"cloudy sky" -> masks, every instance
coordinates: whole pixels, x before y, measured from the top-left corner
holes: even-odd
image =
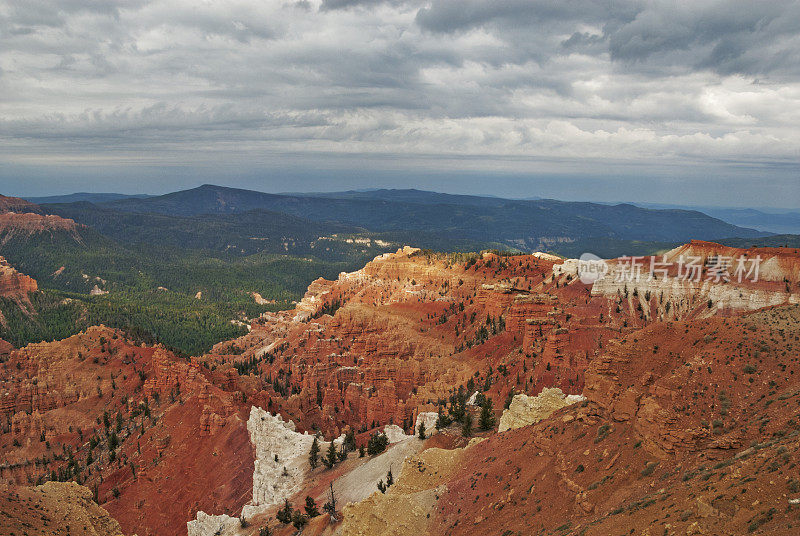
[[[800,1],[454,0],[0,0],[0,190],[6,194],[32,195],[86,190],[159,193],[209,182],[275,191],[324,190],[388,186],[519,196],[800,207]]]

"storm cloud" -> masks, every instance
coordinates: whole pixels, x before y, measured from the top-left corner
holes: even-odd
[[[551,171],[628,165],[653,168],[707,166],[715,172],[732,166],[787,170],[797,166],[800,141],[800,2],[567,0],[447,0],[417,1],[315,0],[213,1],[181,0],[0,0],[0,161],[10,165],[50,165],[59,161],[103,164],[190,163],[305,156],[322,163],[328,157],[388,158],[418,166],[472,169],[477,158],[518,172],[548,161]]]

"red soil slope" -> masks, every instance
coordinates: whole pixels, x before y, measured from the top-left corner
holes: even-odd
[[[0,366],[0,454],[4,463],[0,467],[0,479],[15,484],[35,484],[47,479],[73,479],[93,490],[97,501],[120,521],[124,532],[145,535],[185,534],[185,522],[199,509],[235,512],[248,501],[252,486],[253,454],[242,418],[250,407],[207,381],[200,365],[177,358],[162,348],[142,346],[126,339],[123,333],[103,327],[95,327],[63,341],[34,344],[13,352]]]
[[[455,472],[436,482],[436,497],[430,511],[406,509],[408,494],[387,494],[388,508],[360,512],[362,519],[372,519],[375,527],[388,518],[398,524],[429,515],[426,533],[446,535],[501,534],[513,535],[542,534],[579,535],[640,534],[796,534],[800,523],[800,511],[791,501],[800,497],[798,405],[800,401],[800,308],[795,306],[758,313],[739,319],[714,319],[653,325],[609,346],[587,373],[587,402],[567,407],[537,424],[494,435],[459,454]],[[420,481],[413,467],[430,474],[447,473],[447,465],[413,464],[407,480]],[[404,489],[405,472],[398,483]]]

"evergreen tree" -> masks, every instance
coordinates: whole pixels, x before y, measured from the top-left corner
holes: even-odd
[[[325,463],[326,468],[330,469],[334,466],[338,459],[337,455],[337,451],[333,441],[331,441],[328,448],[326,457],[323,460],[324,465]]]
[[[311,496],[307,496],[306,499],[305,510],[307,517],[312,518],[318,516],[319,514],[315,500]]]
[[[298,530],[302,529],[303,526],[308,523],[308,517],[299,510],[295,510],[292,514],[291,518],[291,522],[296,529]]]
[[[384,432],[379,434],[375,434],[370,437],[368,441],[367,448],[367,453],[372,456],[379,454],[387,448],[388,444],[388,438]]]
[[[419,427],[418,434],[420,439],[422,440],[426,439],[426,431],[424,422],[421,422]]]
[[[491,398],[486,397],[486,398],[482,406],[479,421],[480,428],[485,431],[492,429],[495,425],[495,417]]]
[[[292,522],[293,509],[288,499],[285,499],[285,503],[282,509],[278,511],[276,515],[276,519],[280,522],[284,524],[288,524]]]
[[[510,406],[516,393],[514,389],[512,388],[509,392],[506,399],[504,403],[504,409],[508,409]],[[519,374],[517,374],[517,383],[519,383]]]
[[[466,413],[463,420],[462,427],[462,435],[465,437],[470,437],[472,434],[472,429],[473,419],[470,413]]]
[[[491,387],[492,382],[491,381],[491,371],[487,376],[484,383],[482,390],[485,392],[488,391]]]
[[[352,451],[356,450],[356,443],[355,434],[354,430],[350,429],[346,434],[344,442],[344,445],[348,451]]]
[[[438,414],[436,424],[436,430],[440,430],[447,427],[452,423],[452,419],[448,416],[443,413],[440,407]]]
[[[329,498],[323,507],[324,511],[330,515],[331,521],[336,521],[336,503],[337,503],[333,488],[332,481],[329,485]]]
[[[119,444],[119,440],[117,434],[113,431],[109,437],[108,443],[108,447],[111,452],[112,451],[117,448]]]
[[[319,453],[320,449],[317,437],[315,436],[312,443],[309,454],[309,462],[312,469],[314,469],[318,466],[319,460]]]
[[[461,385],[458,390],[451,399],[450,416],[452,420],[461,422],[465,415],[466,411],[467,391],[466,393]],[[470,382],[473,380],[470,377]]]

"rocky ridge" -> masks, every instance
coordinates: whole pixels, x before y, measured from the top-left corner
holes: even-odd
[[[19,198],[0,195],[0,214],[13,212],[18,214],[25,213],[30,213],[41,214],[43,210],[39,206],[26,200]]]
[[[306,429],[315,425],[327,435],[338,435],[346,426],[354,426],[361,432],[368,428],[397,423],[409,432],[419,412],[436,411],[436,401],[450,394],[453,386],[464,384],[478,372],[485,376],[488,368],[501,367],[502,379],[493,371],[494,388],[504,396],[512,387],[534,395],[544,387],[557,386],[568,393],[581,393],[586,359],[622,327],[622,320],[604,322],[605,299],[593,302],[587,289],[573,292],[551,276],[554,261],[533,256],[500,257],[490,254],[472,257],[426,255],[410,247],[378,257],[357,272],[341,274],[336,281],[316,280],[293,312],[271,313],[252,323],[252,332],[235,342],[219,344],[205,359],[219,367],[255,359],[260,376],[268,381],[263,394],[274,406],[269,411],[283,413]],[[520,350],[526,358],[509,367],[510,352]]]
[[[744,249],[728,247],[709,242],[694,241],[669,251],[660,257],[643,257],[637,260],[641,267],[641,277],[633,278],[628,265],[624,274],[619,272],[630,260],[610,260],[611,273],[592,285],[592,295],[605,296],[629,307],[638,309],[643,317],[665,321],[757,310],[766,307],[800,303],[800,251],[783,248],[762,248]],[[702,269],[696,272],[687,266],[691,261]],[[650,266],[655,268],[655,277],[650,277]],[[719,263],[720,270],[715,270],[714,265]],[[683,264],[683,274],[677,273]]]
[[[119,521],[125,532],[156,535],[185,533],[185,522],[199,510],[238,511],[248,500],[252,487],[253,459],[239,398],[206,381],[203,368],[196,362],[179,359],[161,347],[145,346],[128,339],[123,332],[99,326],[59,342],[33,344],[13,352],[0,365],[0,440],[2,459],[0,478],[16,485],[32,484],[47,479],[75,479],[91,489],[97,501]],[[168,504],[159,498],[166,494],[174,497]]]
[[[35,234],[46,232],[63,231],[79,243],[83,240],[79,232],[81,226],[73,220],[53,215],[45,215],[33,213],[21,213],[7,212],[0,214],[0,245],[4,245],[14,239],[25,238]]]

